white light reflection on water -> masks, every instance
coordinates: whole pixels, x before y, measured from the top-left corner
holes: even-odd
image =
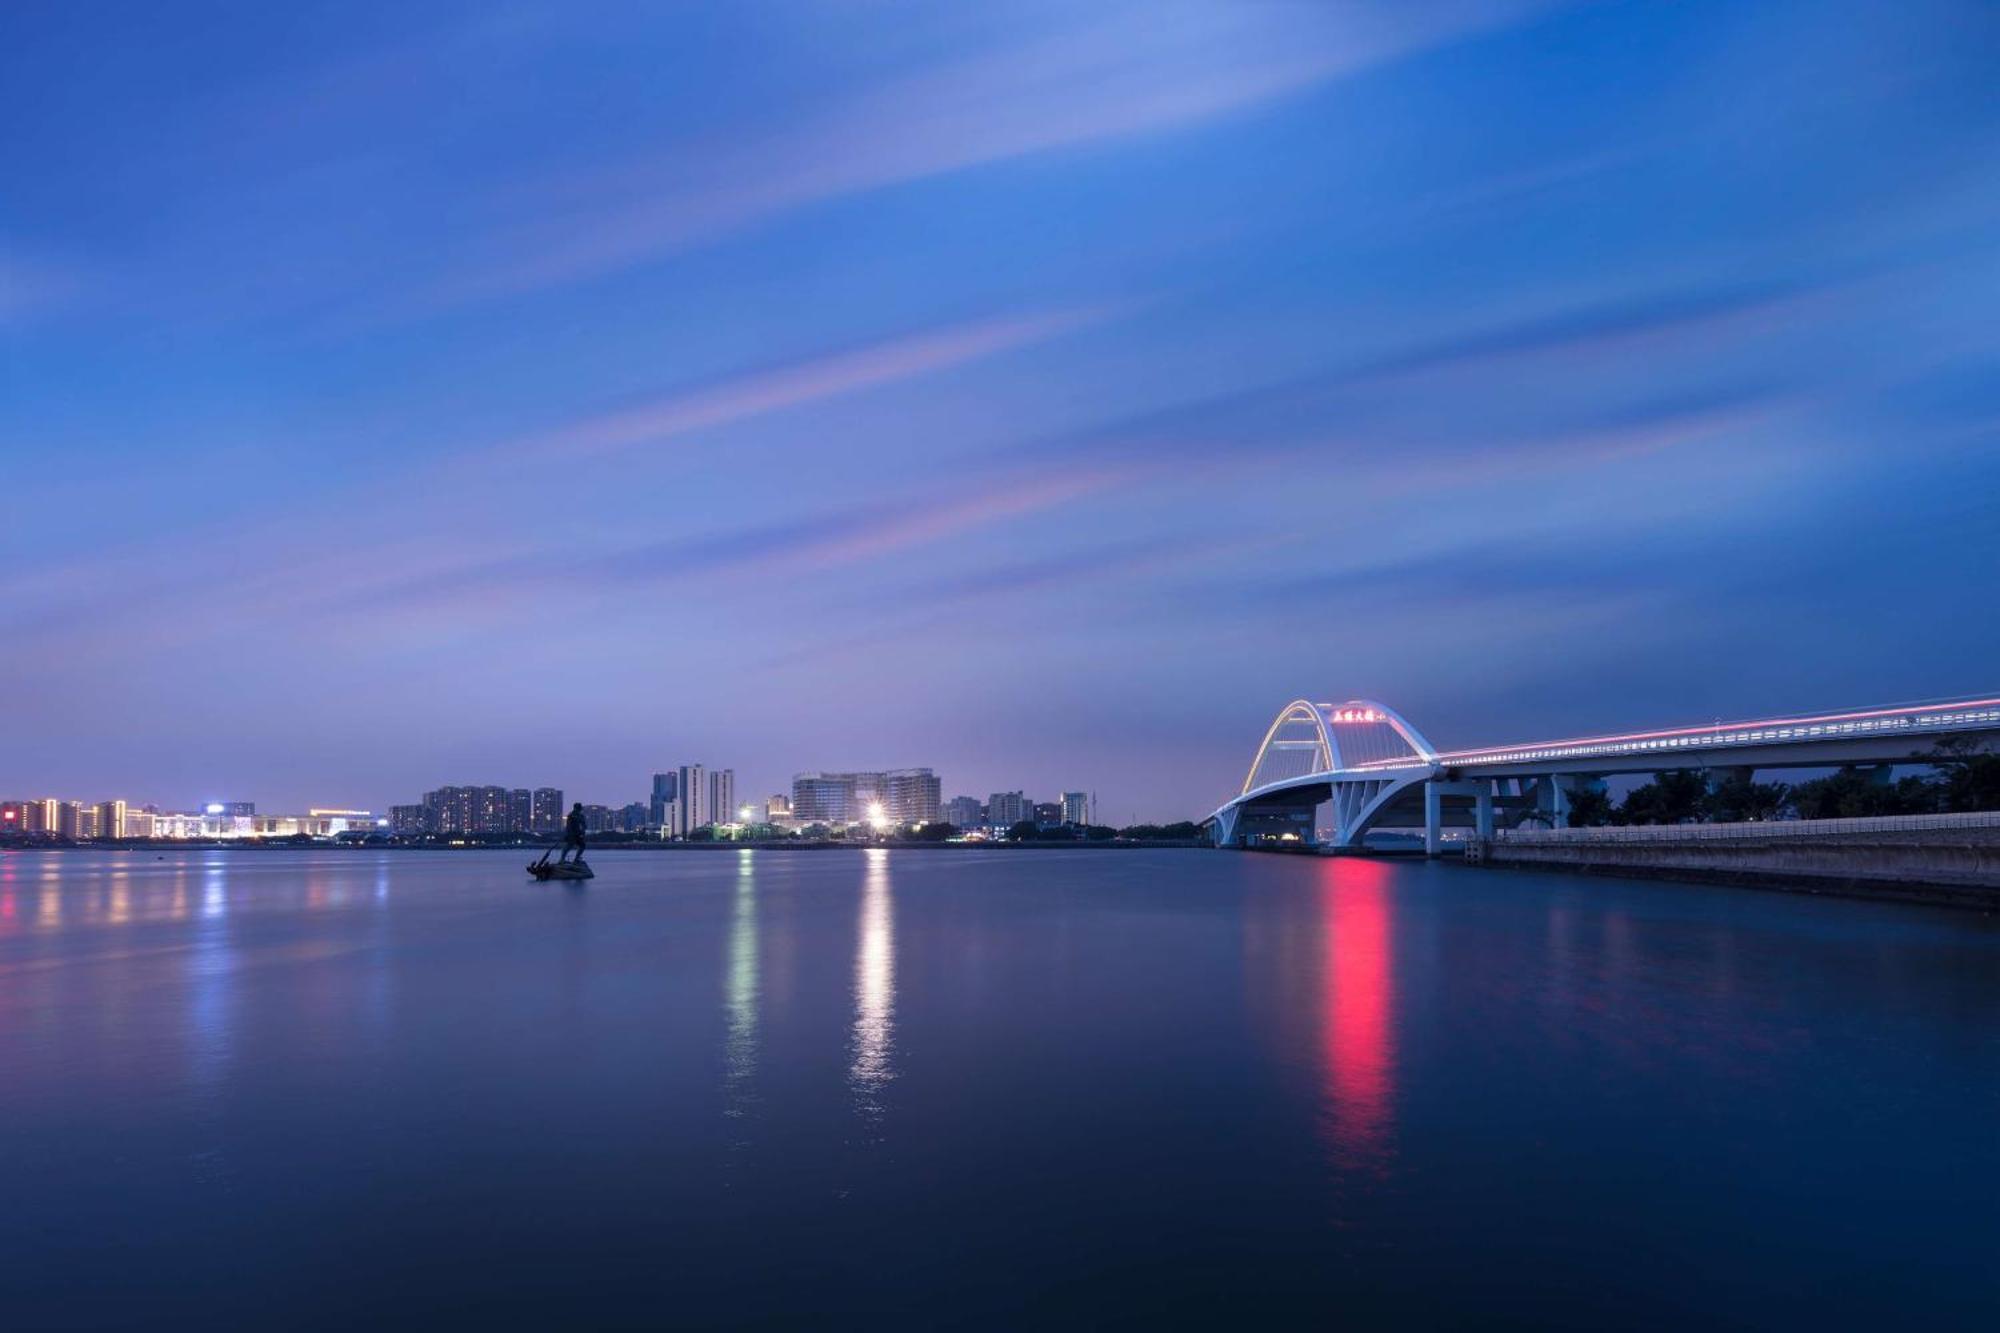
[[[203,862],[204,882],[201,916],[206,919],[222,917],[227,913],[226,864],[220,857],[210,857]]]
[[[128,923],[132,918],[130,872],[128,862],[121,858],[112,863],[110,871],[111,886],[109,897],[109,923],[113,925],[123,925]]]
[[[737,877],[724,976],[724,999],[727,1022],[725,1054],[725,1114],[733,1119],[746,1118],[754,1101],[752,1084],[757,1062],[760,988],[757,891],[754,850],[739,849]]]
[[[870,1120],[879,1120],[884,1111],[883,1094],[894,1075],[892,1056],[894,1025],[894,969],[893,906],[888,849],[872,848],[865,850],[866,866],[861,905],[855,979],[855,1014],[849,1082],[857,1110]]]
[[[181,1033],[186,1061],[184,1089],[203,1120],[208,1141],[193,1157],[198,1178],[207,1184],[223,1181],[230,1172],[220,1120],[220,1106],[234,1063],[239,956],[228,917],[227,864],[223,858],[211,857],[203,862],[202,908],[199,919],[193,923],[193,947],[185,955],[182,990],[185,1000]]]
[[[63,917],[63,906],[58,871],[54,863],[54,858],[50,857],[42,868],[42,885],[38,894],[38,925],[46,930],[60,927]]]

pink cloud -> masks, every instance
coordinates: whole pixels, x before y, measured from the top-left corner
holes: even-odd
[[[662,442],[688,434],[842,395],[934,373],[1048,339],[1106,317],[1102,311],[1061,311],[975,321],[876,343],[779,368],[746,373],[621,410],[593,415],[499,446],[497,452],[507,457],[544,458],[552,454],[595,455]]]
[[[1091,23],[888,80],[790,121],[667,145],[614,170],[539,182],[521,200],[562,199],[567,210],[506,235],[485,261],[432,295],[442,303],[524,292],[609,273],[714,239],[792,209],[826,200],[1012,159],[1180,128],[1274,100],[1544,8],[1546,0],[1478,0],[1426,5],[1289,5],[1150,2],[1088,12]]]

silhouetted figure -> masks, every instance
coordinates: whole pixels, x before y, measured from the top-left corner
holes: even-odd
[[[571,852],[574,851],[576,860],[582,860],[585,847],[585,820],[581,803],[575,803],[565,822],[562,850],[559,861],[565,862],[571,859]]]

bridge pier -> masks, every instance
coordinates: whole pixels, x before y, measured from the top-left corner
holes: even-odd
[[[1481,836],[1491,836],[1493,824],[1493,786],[1491,780],[1432,780],[1424,784],[1425,853],[1434,858],[1443,852],[1443,830],[1444,798],[1448,796],[1469,797],[1473,799],[1475,824],[1482,831]]]

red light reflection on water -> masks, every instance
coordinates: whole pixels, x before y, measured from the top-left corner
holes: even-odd
[[[1386,1165],[1393,1125],[1394,1068],[1393,911],[1388,866],[1361,858],[1341,858],[1323,863],[1319,890],[1323,957],[1320,993],[1324,1087],[1330,1140],[1341,1165]]]

